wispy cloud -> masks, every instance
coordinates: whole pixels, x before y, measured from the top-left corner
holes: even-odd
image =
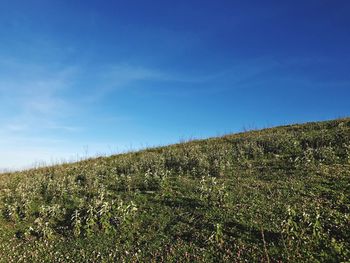
[[[215,84],[221,84],[224,82],[229,82],[232,84],[237,84],[280,65],[278,62],[265,59],[251,61],[238,61],[232,66],[216,71],[199,73],[195,74],[184,71],[169,71],[159,68],[140,65],[134,65],[126,63],[117,63],[113,65],[108,65],[102,68],[99,72],[95,72],[94,79],[95,85],[91,87],[84,98],[84,101],[88,103],[102,100],[111,93],[128,89],[136,89],[143,86],[144,83],[164,83],[164,89],[170,92],[166,87],[176,85],[177,89],[172,92],[181,93],[182,86],[188,84],[192,84],[192,89],[195,89],[197,92],[206,90],[211,85],[216,87],[211,89],[212,92],[217,92],[224,88]],[[150,92],[153,90],[150,87]]]
[[[115,63],[117,64],[108,65],[104,66],[99,72],[95,72],[93,83],[88,91],[83,98],[83,101],[86,103],[100,101],[111,93],[117,91],[122,91],[126,89],[130,88],[136,83],[141,83],[145,81],[170,81],[175,77],[170,74],[164,71],[154,68],[137,65],[132,65],[125,63]]]
[[[0,64],[0,71],[7,73],[5,74],[0,74],[0,103],[7,106],[2,109],[7,110],[5,117],[4,115],[1,125],[3,129],[7,128],[11,131],[19,131],[34,127],[40,123],[42,127],[47,128],[54,123],[58,122],[60,117],[66,115],[69,110],[73,107],[61,94],[71,88],[71,81],[75,72],[71,67],[59,69],[50,69],[47,65],[29,64],[21,63],[15,60]],[[58,128],[61,125],[55,124]],[[51,125],[46,125],[47,122]]]
[[[66,144],[56,143],[61,139],[57,138],[56,131],[67,133],[78,132],[81,128],[69,124],[65,121],[74,111],[75,105],[64,96],[64,93],[69,91],[72,87],[72,83],[78,70],[77,67],[69,66],[54,66],[44,63],[31,63],[14,58],[8,58],[0,60],[0,104],[2,105],[0,115],[0,135],[2,139],[0,142],[0,168],[17,168],[26,163],[30,164],[36,161],[58,157],[62,158],[73,149]],[[65,145],[67,148],[63,150],[62,145]],[[40,135],[42,140],[37,140]]]

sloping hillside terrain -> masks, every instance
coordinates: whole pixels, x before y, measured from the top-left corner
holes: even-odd
[[[348,262],[350,258],[350,118],[331,121],[285,126],[184,143],[102,158],[85,160],[81,162],[0,175],[0,262],[7,262],[262,262]]]

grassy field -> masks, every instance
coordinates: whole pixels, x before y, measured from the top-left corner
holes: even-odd
[[[279,127],[178,144],[108,157],[87,160],[81,162],[0,175],[0,262],[350,262],[350,118],[331,121]]]

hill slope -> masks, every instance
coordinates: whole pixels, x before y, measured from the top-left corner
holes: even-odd
[[[162,147],[104,158],[91,159],[77,163],[0,175],[0,262],[114,262],[158,262],[287,261],[310,261],[337,262],[350,260],[350,118],[331,121],[279,127]]]

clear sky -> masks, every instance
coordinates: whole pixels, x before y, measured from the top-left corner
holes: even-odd
[[[330,119],[350,116],[350,0],[239,1],[227,0],[217,1],[191,0],[163,1],[36,0],[0,0],[0,168],[22,168],[39,161],[48,162],[97,154],[108,154],[125,150],[177,142],[182,139],[200,138],[240,131],[244,128],[257,128],[290,123]]]

